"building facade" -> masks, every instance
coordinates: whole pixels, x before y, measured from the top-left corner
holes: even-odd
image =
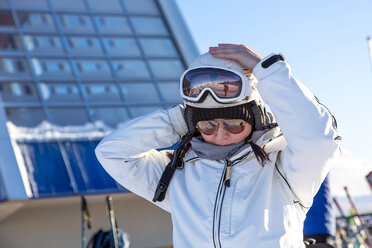
[[[153,220],[164,225],[152,225],[159,230],[148,229],[145,233],[133,234],[144,227],[138,226],[144,215],[118,209],[131,227],[124,228],[134,238],[133,247],[153,247],[171,244],[170,223],[168,215],[132,195],[110,178],[100,166],[94,155],[94,148],[102,137],[125,121],[158,109],[165,109],[181,102],[178,92],[178,80],[181,73],[198,52],[174,1],[169,0],[0,0],[0,143],[2,148],[0,152],[0,247],[23,247],[22,242],[31,247],[64,247],[77,247],[79,238],[79,196],[86,195],[93,208],[103,203],[104,194],[115,194],[114,199],[121,206],[129,205],[146,213],[149,221]],[[16,237],[18,231],[29,234],[28,243]],[[43,226],[38,234],[32,232],[33,225]],[[59,228],[55,228],[52,221],[65,223]],[[159,233],[156,241],[145,238]],[[65,236],[65,242],[57,242],[61,236]],[[95,227],[105,222],[103,218]],[[94,229],[86,234],[93,234]],[[97,208],[96,214],[101,214]]]

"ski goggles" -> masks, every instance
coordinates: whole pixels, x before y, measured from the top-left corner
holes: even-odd
[[[202,121],[197,122],[196,127],[201,133],[207,135],[211,135],[215,133],[218,129],[220,125],[221,124],[224,129],[230,133],[234,134],[238,134],[242,132],[248,123],[241,119],[227,119],[220,122],[212,120]]]
[[[210,66],[211,67],[203,67],[186,70],[180,78],[180,86],[181,96],[188,101],[193,102],[198,102],[207,90],[208,90],[219,103],[228,103],[242,100],[249,95],[250,84],[248,78],[241,73],[223,68]]]

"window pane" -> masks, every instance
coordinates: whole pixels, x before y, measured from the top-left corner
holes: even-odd
[[[9,121],[11,121],[14,125],[19,126],[30,127],[34,127],[41,123],[44,119],[45,121],[45,116],[41,108],[7,108],[6,110],[6,114]]]
[[[0,58],[0,73],[9,73],[14,74],[18,73],[25,74],[29,74],[30,72],[30,70],[28,64],[25,59],[17,58]]]
[[[151,82],[126,82],[121,84],[121,89],[123,93],[125,101],[128,102],[160,102],[160,98],[159,97],[156,89],[153,83]]]
[[[146,39],[146,38],[140,40],[142,46],[146,55],[151,56],[177,56],[177,53],[172,41],[169,39]]]
[[[111,107],[109,108],[95,108],[91,109],[93,113],[93,115],[96,121],[102,121],[107,125],[113,127],[117,127],[117,124],[128,120],[129,118],[127,112],[125,108]]]
[[[11,51],[15,51],[17,50],[22,51],[22,45],[18,35],[12,34],[6,34],[2,33],[1,35],[0,33],[0,51],[5,50]],[[1,12],[0,14],[1,16]]]
[[[59,37],[57,36],[44,36],[28,35],[24,35],[24,40],[26,48],[28,51],[38,53],[48,53],[46,54],[55,53],[59,54],[63,53],[63,50],[61,42]]]
[[[90,33],[94,32],[94,30],[90,17],[86,15],[71,15],[65,14],[67,15],[59,15],[59,21],[64,32],[88,33]]]
[[[179,84],[178,80],[174,82],[159,82],[159,87],[162,95],[164,99],[168,102],[177,102],[181,103],[182,101],[182,99],[180,95]]]
[[[84,4],[83,1],[84,0],[62,0],[64,1],[58,0],[50,0],[54,8],[60,10],[84,10],[86,9]]]
[[[39,8],[46,9],[47,7],[46,1],[44,0],[34,0],[30,1],[20,0],[13,0],[13,3],[16,8]]]
[[[98,39],[93,37],[67,37],[65,38],[67,46],[71,54],[82,55],[99,55],[103,54],[102,51],[100,44]]]
[[[118,0],[103,0],[105,1],[99,0],[88,0],[90,7],[93,11],[98,12],[103,11],[103,12],[107,11],[112,12],[122,12],[122,9],[120,4]]]
[[[142,60],[122,60],[118,61],[113,61],[114,70],[115,70],[117,76],[121,77],[137,79],[137,78],[142,79],[146,79],[150,78],[150,76],[145,64]]]
[[[107,34],[108,33],[112,33],[116,34],[117,33],[124,34],[128,34],[132,33],[127,21],[126,18],[119,16],[97,16],[96,15],[95,20],[99,29],[101,33]]]
[[[86,98],[87,101],[96,102],[105,102],[116,101],[120,101],[119,91],[118,90],[117,86],[113,83],[84,83],[83,86],[84,94]]]
[[[0,6],[4,7],[8,7],[9,5],[7,0],[0,0]],[[1,12],[0,14],[1,16]]]
[[[71,125],[83,125],[89,122],[87,112],[84,108],[49,108],[48,111],[52,120],[52,123],[62,126]]]
[[[152,35],[167,35],[168,33],[165,25],[162,20],[162,19],[154,17],[132,17],[131,19],[133,23],[135,31],[139,34]]]
[[[140,56],[140,51],[137,45],[135,40],[131,38],[104,38],[103,40],[105,48],[110,55],[113,56]]]
[[[51,15],[43,13],[20,12],[19,12],[17,12],[17,17],[19,21],[21,27],[26,30],[34,30],[51,31],[55,30],[54,23],[53,23]]]
[[[159,14],[159,11],[157,6],[155,2],[155,0],[123,0],[126,9],[129,13],[138,14]]]
[[[106,61],[102,60],[77,60],[73,62],[79,76],[84,77],[111,77],[110,70],[108,65]]]
[[[131,113],[133,118],[150,113],[162,108],[161,106],[148,106],[144,107],[134,107],[130,108]]]
[[[46,59],[32,58],[32,64],[36,75],[41,76],[71,76],[71,69],[67,61],[66,60],[50,59]]]
[[[15,82],[0,82],[0,89],[2,100],[5,102],[39,102],[37,95],[37,91],[35,87],[33,82],[19,82],[13,81]]]
[[[74,102],[80,102],[81,100],[80,98],[78,89],[75,83],[69,82],[41,82],[40,85],[41,95],[44,101],[49,102],[65,102],[63,103],[69,102],[67,103]]]
[[[0,11],[0,27],[15,27],[15,22],[13,18],[12,13],[9,11]]]
[[[180,60],[150,60],[150,66],[154,74],[157,78],[179,78],[183,72],[184,68]]]

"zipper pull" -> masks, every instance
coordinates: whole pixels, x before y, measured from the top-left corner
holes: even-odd
[[[230,187],[231,175],[231,168],[232,166],[230,162],[228,160],[227,168],[226,166],[225,176],[224,180],[225,186]]]

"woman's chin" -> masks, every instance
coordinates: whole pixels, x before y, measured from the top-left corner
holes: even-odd
[[[215,142],[216,145],[225,146],[235,144],[230,141],[226,140],[227,141],[219,141]]]

